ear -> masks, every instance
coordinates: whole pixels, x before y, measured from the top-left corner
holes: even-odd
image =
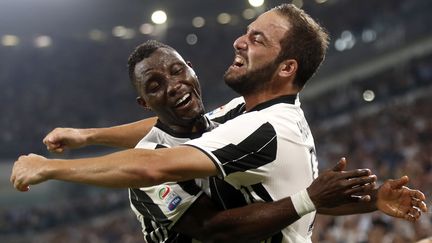
[[[186,61],[186,63],[189,67],[193,68],[193,66],[191,62],[190,61]]]
[[[283,78],[290,77],[294,77],[296,73],[298,68],[298,64],[296,60],[292,59],[290,59],[283,61],[280,65],[280,66],[278,74],[281,77],[285,77]]]
[[[151,110],[150,109],[147,105],[144,99],[140,96],[139,95],[136,99],[137,103],[145,109]]]

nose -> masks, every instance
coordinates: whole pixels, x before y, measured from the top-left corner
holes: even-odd
[[[171,97],[176,95],[177,91],[181,88],[181,82],[177,80],[174,80],[170,82],[168,86],[167,94]]]
[[[234,41],[233,46],[235,50],[243,50],[247,49],[247,43],[245,38],[247,37],[244,35],[243,35],[239,37]]]

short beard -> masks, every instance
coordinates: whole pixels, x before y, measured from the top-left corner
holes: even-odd
[[[224,80],[227,85],[232,89],[239,94],[243,96],[252,94],[257,92],[263,88],[272,78],[274,74],[278,67],[275,60],[264,66],[254,70],[249,71],[245,74],[237,77],[230,77],[227,69],[224,75]]]

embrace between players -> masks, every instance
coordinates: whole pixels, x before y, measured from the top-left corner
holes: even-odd
[[[207,242],[254,242],[269,239],[273,242],[310,242],[315,214],[341,215],[371,212],[377,210],[394,217],[415,221],[427,210],[424,195],[419,191],[407,188],[408,177],[387,181],[377,189],[375,183],[377,178],[367,169],[345,171],[346,162],[343,158],[331,169],[319,174],[313,138],[301,109],[298,94],[323,61],[328,43],[328,36],[322,28],[303,11],[290,4],[283,4],[264,13],[248,26],[247,31],[234,42],[235,56],[233,64],[228,68],[224,76],[225,83],[242,96],[234,99],[224,106],[205,115],[199,81],[190,65],[171,47],[155,41],[149,41],[137,47],[129,58],[129,76],[139,95],[137,100],[140,105],[154,111],[158,117],[116,127],[92,129],[56,128],[43,139],[50,151],[61,152],[66,148],[74,148],[94,144],[99,144],[130,148],[123,151],[99,157],[70,160],[49,159],[33,154],[21,156],[15,163],[10,180],[19,191],[26,191],[30,185],[53,179],[110,187],[129,188],[131,206],[143,228],[144,237],[147,242],[190,242],[194,239]]]

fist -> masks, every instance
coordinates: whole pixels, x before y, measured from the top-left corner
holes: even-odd
[[[46,136],[43,140],[43,143],[47,146],[47,150],[51,152],[62,153],[66,148],[73,149],[78,148],[86,145],[87,141],[87,137],[86,129],[66,128],[56,128],[48,134]]]
[[[46,180],[46,179],[43,175],[44,167],[46,167],[48,161],[45,157],[38,155],[34,154],[30,154],[25,156],[20,156],[17,161],[15,161],[12,172],[10,180],[13,185],[17,190],[22,191],[29,191],[29,185],[37,184]]]

